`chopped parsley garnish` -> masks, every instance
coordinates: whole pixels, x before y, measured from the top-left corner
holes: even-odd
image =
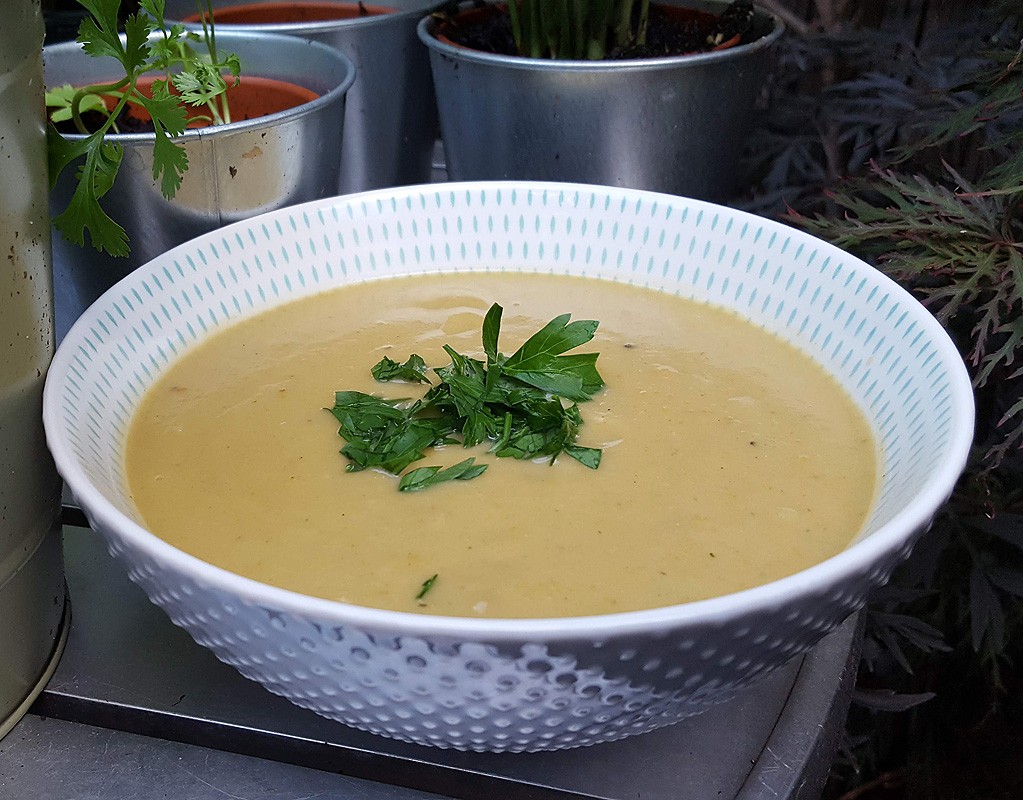
[[[377,468],[397,475],[424,456],[429,448],[455,444],[472,447],[489,441],[493,455],[523,459],[548,458],[552,464],[562,452],[594,470],[599,466],[602,450],[574,444],[583,421],[577,404],[588,400],[605,385],[595,366],[598,353],[565,354],[591,340],[599,324],[595,321],[570,321],[569,313],[554,318],[509,357],[497,350],[503,308],[494,303],[483,320],[482,339],[486,361],[460,354],[449,346],[443,347],[452,363],[432,370],[440,381],[432,383],[424,360],[414,353],[403,365],[386,357],[373,367],[372,374],[379,381],[398,380],[432,385],[421,399],[384,399],[356,391],[337,391],[331,412],[341,425],[338,432],[347,442],[340,452],[349,460],[347,471]],[[435,466],[417,468],[401,476],[400,491],[417,491],[442,482],[474,479],[488,468],[470,458],[445,469]]]
[[[427,593],[432,589],[438,578],[438,574],[434,574],[422,583],[420,591],[415,598],[419,603],[421,605],[426,605],[424,599]]]
[[[474,464],[475,459],[471,457],[445,469],[438,466],[430,466],[413,469],[403,475],[399,483],[399,491],[419,491],[433,485],[451,480],[470,480],[480,475],[487,469],[487,465],[478,465]]]
[[[427,368],[425,362],[420,356],[413,354],[403,365],[386,357],[372,368],[372,374],[375,379],[382,382],[400,380],[416,383],[429,383],[430,381],[426,374]]]

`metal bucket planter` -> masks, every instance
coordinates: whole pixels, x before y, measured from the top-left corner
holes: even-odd
[[[780,20],[758,10],[750,42],[712,53],[661,58],[609,61],[557,61],[490,54],[453,45],[437,38],[438,21],[431,18],[420,21],[419,36],[429,48],[449,177],[453,180],[514,179],[579,182],[652,190],[716,201],[726,199],[736,187],[739,159],[755,113],[755,102],[770,64],[770,49],[784,31]],[[710,11],[722,11],[727,3],[684,0],[660,1]]]
[[[0,244],[4,258],[0,274],[0,555],[0,739],[8,732],[27,709],[48,678],[62,650],[67,628],[60,521],[60,481],[45,444],[42,423],[42,383],[53,352],[52,290],[50,275],[50,237],[46,190],[46,154],[42,120],[42,65],[40,57],[43,29],[38,0],[18,0],[5,10],[5,23],[0,28]]]
[[[299,36],[335,47],[349,57],[356,67],[357,79],[348,94],[339,189],[341,193],[429,182],[431,178],[434,147],[438,133],[437,112],[427,50],[418,39],[416,29],[419,20],[440,2],[436,0],[376,0],[375,5],[394,9],[392,13],[345,19],[262,23],[216,22],[217,31],[266,31]],[[167,16],[180,19],[195,12],[195,0],[167,0]],[[240,6],[273,5],[275,0],[215,0],[214,11]],[[353,7],[354,3],[338,1],[335,5]]]
[[[165,200],[152,176],[152,134],[115,134],[111,139],[125,145],[124,159],[113,188],[103,201],[106,212],[127,230],[132,251],[128,258],[114,258],[88,247],[74,247],[54,233],[54,278],[58,340],[89,304],[127,273],[171,247],[226,224],[281,207],[337,194],[345,94],[354,80],[354,67],[343,54],[325,45],[280,35],[217,31],[217,47],[239,55],[244,76],[272,78],[290,82],[319,94],[318,98],[285,111],[219,126],[188,130],[179,140],[188,152],[189,168],[174,201]],[[75,42],[43,48],[47,85],[95,83],[116,75],[113,62],[87,56]],[[73,169],[65,169],[51,196],[54,213],[65,208],[73,190]]]

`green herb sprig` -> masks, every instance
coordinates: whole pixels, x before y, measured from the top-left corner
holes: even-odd
[[[605,385],[595,365],[598,353],[567,353],[592,340],[599,322],[587,320],[570,321],[569,313],[554,318],[510,356],[499,353],[498,344],[503,309],[494,303],[483,320],[482,339],[486,360],[471,358],[445,345],[451,364],[432,370],[440,380],[420,399],[384,399],[356,391],[337,391],[331,412],[340,424],[338,432],[347,442],[340,452],[349,460],[348,471],[378,468],[397,475],[425,456],[427,449],[456,443],[470,448],[488,441],[495,456],[523,459],[548,458],[552,464],[562,452],[593,470],[599,467],[602,450],[575,444],[582,421],[578,403],[587,401]],[[477,478],[487,469],[470,458],[446,469],[430,466],[409,471],[399,483],[399,491],[418,491],[442,482]],[[430,382],[424,360],[414,354],[403,365],[384,357],[371,372],[380,381]]]
[[[439,576],[439,575],[435,573],[421,584],[420,590],[415,598],[420,606],[425,606],[426,604],[425,597],[433,588]]]
[[[511,35],[518,55],[531,58],[600,60],[615,54],[647,46],[651,12],[651,0],[512,0],[506,5]],[[707,32],[703,48],[709,50],[738,33],[743,34],[749,29],[754,17],[753,3],[748,0],[735,0],[719,15],[717,23]]]
[[[113,185],[123,157],[123,146],[107,141],[106,134],[117,131],[117,118],[129,102],[142,107],[151,117],[154,132],[153,175],[166,199],[173,199],[188,167],[187,152],[173,140],[184,132],[189,120],[188,107],[206,106],[206,114],[192,117],[217,124],[231,122],[225,95],[228,85],[225,73],[237,84],[241,68],[236,55],[218,53],[211,17],[210,0],[201,0],[200,9],[205,6],[202,36],[187,33],[183,24],[168,25],[164,19],[165,0],[140,0],[139,11],[125,18],[123,40],[117,26],[120,0],[78,0],[90,15],[81,22],[77,40],[90,56],[116,58],[125,75],[110,83],[74,88],[66,85],[46,93],[46,103],[51,109],[51,123],[46,127],[51,190],[67,165],[85,157],[77,175],[78,183],[67,208],[53,219],[55,227],[70,242],[84,246],[86,230],[94,248],[120,257],[130,252],[127,234],[102,208],[100,202]],[[64,139],[52,122],[71,121],[84,138],[74,140]],[[83,111],[97,111],[106,116],[99,128],[90,132],[82,118]],[[150,96],[139,90],[138,81],[145,73],[159,71],[165,75],[152,83]],[[197,54],[190,42],[203,42],[205,54]],[[158,29],[163,37],[150,37]],[[112,102],[109,111],[105,98]]]
[[[645,43],[650,0],[558,0],[554,3],[543,0],[513,0],[507,5],[514,42],[520,55],[533,58],[604,59],[610,49]]]

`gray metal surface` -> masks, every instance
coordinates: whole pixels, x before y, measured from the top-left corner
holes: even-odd
[[[846,691],[843,680],[857,640],[854,622],[847,623],[806,656],[728,704],[664,730],[610,744],[560,752],[508,756],[459,753],[409,745],[355,731],[298,708],[246,680],[176,628],[127,579],[90,530],[66,526],[65,537],[74,619],[66,656],[34,710],[40,716],[136,734],[147,751],[154,746],[151,737],[263,758],[267,764],[295,765],[458,798],[599,798],[610,800],[692,797],[735,798],[787,797],[795,785],[825,770],[833,753],[823,735],[835,711],[842,712]],[[14,737],[14,744],[0,744],[0,782],[17,774],[17,761],[31,761],[31,742]],[[77,795],[82,800],[113,800],[129,794]],[[73,775],[76,768],[69,762],[62,769]]]
[[[439,796],[311,769],[95,727],[64,722],[30,715],[4,743],[4,750],[0,752],[0,797],[22,800],[228,800],[437,800]]]
[[[858,613],[807,655],[795,679],[784,707],[735,800],[819,800],[841,738],[859,663],[863,616]]]
[[[43,125],[40,47],[43,29],[38,0],[16,0],[5,7],[5,24],[0,27],[0,249],[4,257],[0,271],[0,739],[24,712],[54,652],[65,602],[59,523],[60,481],[46,447],[41,416],[44,377],[53,353],[52,295],[46,189],[46,153]]]
[[[217,34],[217,47],[236,54],[246,63],[247,75],[287,81],[315,92],[320,97],[292,109],[266,116],[205,128],[189,129],[176,140],[187,151],[189,167],[173,200],[166,200],[153,176],[153,133],[120,133],[108,138],[126,148],[117,178],[102,202],[104,209],[128,234],[131,252],[127,258],[114,258],[89,246],[76,247],[54,232],[54,278],[58,341],[87,306],[133,269],[175,246],[221,226],[293,204],[334,195],[337,191],[346,92],[354,79],[354,67],[344,55],[327,46],[290,37],[236,32]],[[44,47],[45,74],[47,86],[109,81],[118,75],[116,61],[88,56],[75,41]],[[75,189],[73,164],[63,171],[51,195],[54,216],[65,209]]]

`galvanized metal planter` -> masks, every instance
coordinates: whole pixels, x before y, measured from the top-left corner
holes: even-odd
[[[294,35],[333,46],[352,59],[357,76],[347,99],[339,192],[344,193],[428,182],[431,178],[433,153],[438,130],[437,112],[427,50],[416,35],[418,21],[439,4],[438,0],[383,0],[377,4],[394,9],[394,13],[350,19],[285,23],[216,23],[217,31],[262,31]],[[167,0],[167,16],[181,19],[195,12],[195,0]],[[217,0],[213,10],[241,5],[251,5],[253,0]]]
[[[784,31],[781,20],[758,10],[754,25],[756,40],[717,52],[666,58],[613,61],[559,61],[496,55],[456,46],[437,39],[437,20],[424,18],[419,25],[419,37],[429,47],[449,177],[454,180],[525,179],[579,182],[653,190],[715,201],[725,200],[736,187],[738,161],[755,113],[755,102],[770,65],[770,49]],[[662,2],[720,12],[727,3],[692,0],[662,0]]]
[[[315,100],[276,114],[203,129],[188,130],[179,140],[188,152],[189,168],[174,200],[166,201],[152,175],[152,134],[115,134],[112,140],[124,144],[125,151],[120,171],[111,192],[103,200],[105,210],[128,232],[132,253],[128,258],[112,258],[89,247],[74,247],[54,233],[54,278],[58,340],[89,304],[124,275],[167,249],[223,225],[280,207],[337,194],[345,95],[354,80],[354,67],[343,54],[325,45],[281,35],[217,31],[218,48],[239,54],[245,75],[276,78],[303,86],[321,95]],[[43,48],[47,86],[100,82],[116,74],[114,62],[88,57],[75,42]],[[65,207],[73,191],[73,169],[66,169],[51,195],[54,214]]]
[[[5,9],[5,23],[0,26],[0,250],[4,256],[0,270],[0,595],[0,739],[13,727],[40,691],[60,655],[66,631],[66,607],[60,521],[60,481],[45,444],[42,422],[42,383],[53,352],[52,290],[50,275],[50,237],[46,190],[46,158],[42,119],[42,67],[40,55],[43,29],[38,0],[18,0]]]

